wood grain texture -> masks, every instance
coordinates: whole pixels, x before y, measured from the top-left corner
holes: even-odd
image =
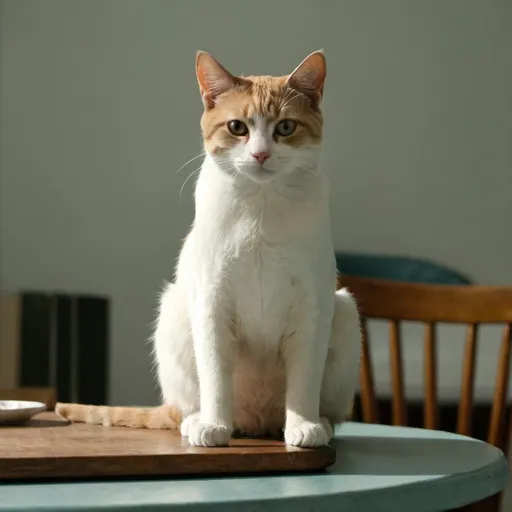
[[[390,281],[382,279],[369,279],[345,276],[340,279],[340,284],[347,287],[354,295],[366,317],[394,320],[401,320],[456,323],[505,323],[512,322],[512,286],[506,287],[481,286],[477,285],[438,285],[418,284]]]
[[[43,413],[24,426],[0,427],[0,480],[49,479],[61,478],[70,479],[116,477],[191,475],[204,474],[277,473],[321,470],[333,464],[336,456],[335,450],[329,447],[317,449],[303,449],[285,446],[282,441],[270,440],[236,439],[227,448],[203,448],[191,447],[176,431],[162,430],[137,430],[119,427],[108,427],[80,424],[69,424],[52,413]]]

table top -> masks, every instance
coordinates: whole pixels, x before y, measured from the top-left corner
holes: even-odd
[[[500,450],[485,443],[454,434],[418,429],[349,423],[337,429],[333,445],[337,451],[337,463],[322,473],[304,475],[252,476],[62,483],[0,484],[0,512],[140,511],[151,512],[161,511],[258,512],[290,511],[299,512],[347,510],[354,511],[399,511],[432,512],[456,508],[479,500],[499,492],[505,488],[508,478],[508,463]]]

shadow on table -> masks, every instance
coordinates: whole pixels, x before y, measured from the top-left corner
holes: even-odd
[[[483,467],[496,458],[496,449],[482,442],[462,439],[396,438],[367,436],[369,437],[349,437],[334,440],[332,445],[337,451],[337,462],[328,469],[329,473],[349,475],[376,475],[399,476],[426,475],[441,475],[463,473]]]

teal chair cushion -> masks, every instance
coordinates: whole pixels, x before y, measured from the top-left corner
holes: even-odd
[[[338,271],[343,275],[349,275],[370,278],[376,278],[417,283],[448,285],[460,285],[473,284],[473,279],[457,271],[439,264],[420,259],[398,256],[339,251],[335,253]]]

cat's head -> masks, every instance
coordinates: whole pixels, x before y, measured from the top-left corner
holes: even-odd
[[[196,60],[196,72],[205,109],[201,121],[205,149],[225,172],[236,176],[243,175],[257,182],[266,182],[301,169],[310,171],[315,167],[322,135],[323,118],[319,107],[322,96],[326,73],[326,62],[322,52],[318,51],[311,54],[289,75],[279,77],[263,76],[240,77],[232,75],[207,52],[198,52]]]

